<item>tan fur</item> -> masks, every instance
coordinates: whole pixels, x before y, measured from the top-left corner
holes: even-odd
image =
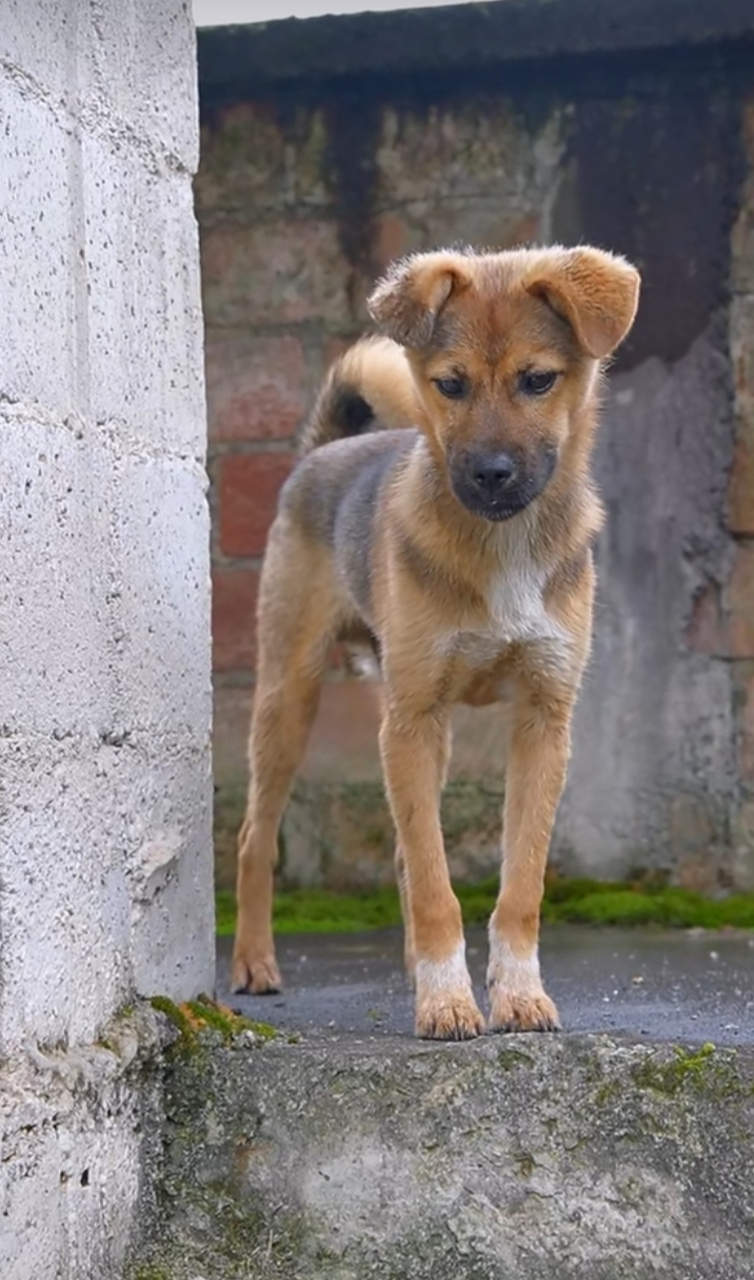
[[[270,923],[277,831],[293,774],[303,752],[329,645],[340,634],[372,635],[379,649],[385,692],[380,742],[386,785],[398,837],[397,865],[405,923],[407,965],[416,975],[416,1033],[435,1038],[469,1038],[484,1028],[466,972],[460,908],[451,887],[438,817],[448,760],[450,708],[458,701],[483,706],[513,688],[513,721],[507,773],[500,895],[490,925],[490,1030],[556,1029],[558,1013],[541,986],[537,946],[544,873],[552,826],[568,768],[571,717],[590,645],[594,574],[590,546],[603,518],[589,472],[600,385],[600,363],[629,332],[638,299],[638,274],[626,262],[597,250],[556,248],[484,255],[445,253],[419,255],[396,265],[371,295],[370,308],[384,339],[359,344],[336,366],[325,385],[307,437],[310,449],[342,429],[328,415],[347,385],[376,410],[375,427],[397,425],[405,430],[327,444],[308,453],[288,483],[269,540],[260,593],[258,685],[250,744],[251,786],[239,851],[239,919],[233,970],[233,987],[262,993],[279,987]]]
[[[368,337],[355,344],[330,368],[300,440],[299,453],[306,453],[339,437],[340,433],[333,419],[333,398],[343,386],[352,387],[359,392],[372,408],[375,416],[386,429],[414,426],[419,409],[417,395],[404,349],[387,337]]]

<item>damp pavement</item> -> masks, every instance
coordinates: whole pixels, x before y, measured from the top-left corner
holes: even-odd
[[[603,930],[571,925],[544,927],[540,952],[546,989],[558,1005],[565,1033],[607,1033],[645,1041],[730,1046],[754,1045],[754,934],[607,928]],[[412,999],[402,968],[402,934],[398,928],[358,934],[318,935],[283,935],[277,939],[277,952],[285,986],[281,994],[265,996],[231,995],[228,984],[232,939],[218,940],[217,997],[248,1016],[286,1030],[357,1039],[412,1035]],[[484,1010],[485,930],[467,929],[467,952],[479,1006]]]

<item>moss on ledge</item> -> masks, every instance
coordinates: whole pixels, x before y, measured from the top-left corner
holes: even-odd
[[[151,998],[150,1002],[153,1009],[164,1014],[180,1034],[175,1047],[183,1051],[194,1051],[198,1046],[202,1032],[214,1032],[220,1035],[224,1043],[228,1044],[237,1036],[244,1032],[249,1032],[259,1039],[264,1041],[276,1038],[277,1030],[268,1024],[249,1019],[234,1012],[228,1007],[202,995],[195,1000],[177,1004],[167,997],[158,995]]]
[[[723,1055],[718,1052],[715,1045],[709,1042],[696,1049],[689,1049],[682,1046],[674,1046],[670,1060],[658,1061],[649,1054],[631,1073],[634,1084],[641,1089],[648,1089],[668,1097],[673,1097],[686,1087],[707,1093],[710,1097],[720,1100],[731,1097],[754,1097],[754,1082],[741,1080],[735,1065],[735,1056],[730,1053]]]
[[[754,929],[754,894],[742,894],[714,900],[695,892],[648,883],[606,883],[588,879],[553,879],[547,886],[542,914],[544,922],[562,922],[598,925],[655,925],[669,928]],[[275,928],[278,933],[322,933],[353,932],[397,925],[401,922],[399,899],[396,890],[386,889],[360,894],[341,895],[321,889],[281,891],[275,898]],[[456,886],[466,924],[486,922],[497,896],[497,880],[488,880],[476,886]],[[235,901],[233,893],[221,890],[217,895],[217,931],[220,936],[232,936],[235,926]]]

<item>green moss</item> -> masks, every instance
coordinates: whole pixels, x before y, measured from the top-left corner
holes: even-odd
[[[503,1049],[498,1054],[498,1063],[504,1072],[509,1072],[521,1067],[530,1068],[534,1066],[534,1059],[529,1055],[517,1049]]]
[[[163,1013],[179,1031],[179,1048],[190,1051],[198,1048],[198,1038],[201,1032],[211,1030],[219,1033],[227,1044],[236,1036],[248,1030],[263,1040],[276,1039],[277,1031],[271,1025],[246,1018],[202,995],[196,1000],[177,1005],[167,997],[161,996],[152,997],[151,1004],[153,1008]]]
[[[132,1274],[133,1280],[170,1280],[169,1273],[161,1266],[150,1264],[138,1266]]]
[[[167,997],[161,996],[153,996],[150,1001],[152,1008],[164,1014],[172,1024],[179,1031],[180,1043],[183,1048],[193,1048],[196,1044],[196,1030],[184,1010]]]
[[[631,1072],[636,1086],[670,1097],[674,1096],[687,1086],[699,1091],[706,1090],[717,1098],[735,1096],[744,1088],[730,1059],[720,1059],[713,1043],[707,1043],[697,1050],[688,1050],[676,1045],[671,1060],[659,1062],[651,1055]]]
[[[234,936],[236,912],[235,895],[232,891],[224,889],[218,889],[215,896],[216,930],[218,936]]]
[[[277,933],[323,933],[352,932],[399,924],[401,920],[400,905],[397,892],[391,889],[362,894],[342,895],[322,890],[294,890],[282,892],[276,895],[274,907],[274,925]],[[235,925],[235,896],[225,890],[217,894],[217,931],[220,936],[232,936]]]
[[[719,929],[724,928],[754,928],[754,894],[739,895],[717,900],[706,898],[701,894],[670,887],[661,887],[603,884],[584,881],[575,883],[572,893],[559,899],[553,897],[552,890],[548,890],[543,908],[543,919],[595,924],[653,924],[668,927]]]
[[[606,1081],[598,1087],[594,1096],[595,1105],[602,1107],[612,1105],[622,1093],[621,1085],[616,1081]]]
[[[661,906],[653,897],[627,889],[616,889],[603,888],[599,891],[590,893],[581,898],[573,898],[559,904],[546,903],[543,912],[544,918],[594,924],[646,924],[659,921],[663,913]]]
[[[754,894],[738,895],[715,901],[697,893],[651,883],[604,883],[584,878],[555,880],[547,888],[542,911],[544,922],[570,922],[597,925],[656,925],[665,927],[718,929],[725,928],[754,929]],[[401,924],[400,902],[396,890],[386,889],[360,894],[338,894],[324,890],[289,890],[275,895],[274,922],[277,933],[326,933],[353,932]],[[494,906],[498,890],[497,879],[489,879],[475,886],[455,886],[467,925],[486,922]],[[235,895],[221,890],[217,895],[217,931],[220,936],[232,936],[235,925]]]
[[[234,1012],[225,1006],[216,1003],[205,996],[200,996],[197,1000],[187,1002],[188,1009],[197,1021],[220,1032],[227,1042],[242,1031],[250,1031],[262,1039],[267,1040],[276,1038],[277,1030],[269,1024],[251,1019]]]

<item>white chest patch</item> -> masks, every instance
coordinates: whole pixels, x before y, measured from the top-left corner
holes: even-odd
[[[488,620],[485,626],[474,630],[455,630],[440,637],[439,644],[444,654],[462,657],[473,667],[484,667],[496,661],[512,643],[541,643],[552,649],[554,656],[561,654],[565,657],[570,645],[568,632],[546,612],[543,596],[547,573],[532,563],[529,555],[521,554],[505,565],[491,585],[487,596]]]

